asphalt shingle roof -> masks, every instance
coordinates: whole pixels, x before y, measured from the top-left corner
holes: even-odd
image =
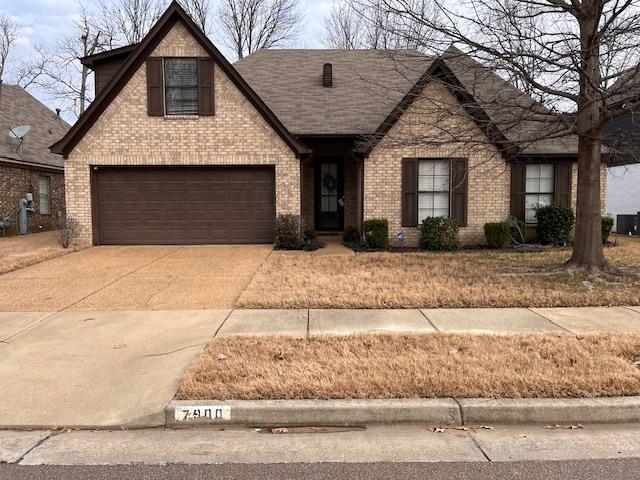
[[[428,68],[433,59],[413,51],[345,50],[299,49],[264,49],[236,62],[234,66],[261,98],[292,133],[297,135],[312,134],[369,134],[374,132]],[[326,62],[333,65],[333,86],[328,88],[322,85],[323,66]]]
[[[289,130],[296,135],[314,134],[318,135],[373,134],[376,130],[426,71],[434,59],[414,51],[279,49],[265,49],[237,61],[234,66]],[[496,74],[452,46],[441,58],[506,138],[521,147],[524,154],[575,154],[577,150],[577,138],[562,134],[564,126],[553,118],[549,111]],[[325,62],[333,64],[333,88],[322,87],[322,73]]]
[[[21,163],[29,163],[57,167],[63,167],[63,157],[49,152],[49,146],[63,137],[70,127],[65,121],[19,86],[14,85],[0,84],[0,159],[5,159]],[[9,136],[9,129],[22,125],[30,125],[32,129],[24,139],[21,155],[15,151],[19,141]]]

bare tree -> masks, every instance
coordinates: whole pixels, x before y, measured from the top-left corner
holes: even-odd
[[[324,20],[324,29],[323,42],[327,47],[339,49],[345,49],[349,50],[353,49],[364,48],[365,44],[365,26],[361,15],[357,12],[349,5],[343,2],[333,2],[330,13]]]
[[[166,0],[100,0],[99,4],[101,12],[101,28],[105,30],[114,30],[113,47],[138,43],[144,38],[154,24],[162,14],[166,6]]]
[[[210,34],[212,26],[211,15],[213,8],[213,4],[211,0],[180,0],[180,3],[185,10],[205,34]]]
[[[303,15],[296,0],[221,0],[219,11],[220,22],[225,44],[234,51],[238,59],[255,52],[259,49],[285,46],[294,40],[299,35]]]
[[[60,104],[61,109],[72,112],[77,115],[83,114],[92,98],[89,90],[91,78],[89,69],[80,63],[79,58],[94,54],[112,47],[114,32],[105,30],[100,19],[90,12],[83,2],[79,2],[79,14],[73,24],[72,32],[53,46],[37,46],[34,55],[20,66],[18,73],[18,83],[25,88],[38,88]]]
[[[471,92],[491,120],[507,116],[510,122],[502,120],[500,128],[520,152],[537,142],[553,140],[577,144],[578,160],[577,213],[573,254],[566,267],[572,271],[583,270],[594,273],[618,271],[607,263],[603,251],[601,227],[601,169],[603,157],[603,132],[607,123],[640,107],[638,100],[614,103],[612,99],[629,89],[630,83],[639,78],[638,40],[640,31],[640,1],[633,0],[468,0],[454,3],[443,0],[349,0],[355,9],[365,9],[377,6],[401,19],[405,25],[415,24],[418,28],[393,31],[407,36],[407,40],[444,52],[450,42],[456,42],[465,53],[460,52],[461,75],[466,77],[465,90]],[[535,97],[538,102],[530,102],[527,95],[495,92],[483,98],[483,93],[501,88],[500,81],[487,82],[486,69],[498,71]],[[420,40],[424,28],[437,33],[441,36],[429,36],[427,40]],[[454,132],[450,137],[454,142],[456,137]],[[474,77],[482,81],[474,84]]]
[[[382,50],[397,49],[429,49],[427,39],[437,33],[414,21],[409,21],[390,10],[382,3],[375,0],[371,0],[365,4],[357,2],[346,3],[341,1],[333,3],[329,14],[324,21],[324,28],[323,43],[330,48],[352,49],[365,48]],[[436,14],[431,9],[430,14]]]
[[[22,29],[22,27],[19,23],[15,21],[7,14],[0,12],[0,81],[2,80],[9,57],[13,45],[19,37]]]

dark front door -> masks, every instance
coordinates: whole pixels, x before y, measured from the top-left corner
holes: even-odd
[[[323,231],[339,231],[343,229],[344,223],[344,208],[343,189],[344,191],[343,163],[341,159],[322,159],[317,161],[316,165],[315,180],[315,224],[316,230]]]

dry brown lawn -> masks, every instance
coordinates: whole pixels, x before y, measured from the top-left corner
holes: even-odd
[[[178,399],[298,399],[455,397],[459,398],[582,397],[640,395],[640,335],[611,336],[599,335],[583,336],[477,336],[441,333],[422,335],[365,335],[345,337],[314,337],[302,339],[279,337],[226,337],[213,340],[195,362],[183,380],[177,395]]]
[[[74,248],[64,249],[57,242],[58,231],[49,231],[45,232],[32,234],[22,236],[6,237],[0,237],[0,274],[5,273],[53,258],[74,251]]]
[[[595,279],[561,273],[548,274],[559,267],[570,257],[570,249],[555,249],[542,252],[527,252],[481,250],[450,253],[363,253],[353,256],[271,255],[238,300],[237,306],[243,308],[405,308],[520,307],[640,305],[640,279],[631,277]],[[613,264],[624,267],[629,271],[640,272],[640,240],[618,237],[618,246],[606,248],[606,256]]]

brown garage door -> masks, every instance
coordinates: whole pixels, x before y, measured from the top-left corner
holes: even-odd
[[[115,168],[99,167],[93,174],[95,228],[97,244],[213,244],[236,243],[271,243],[273,239],[275,210],[274,201],[274,169],[261,167],[129,167]]]

